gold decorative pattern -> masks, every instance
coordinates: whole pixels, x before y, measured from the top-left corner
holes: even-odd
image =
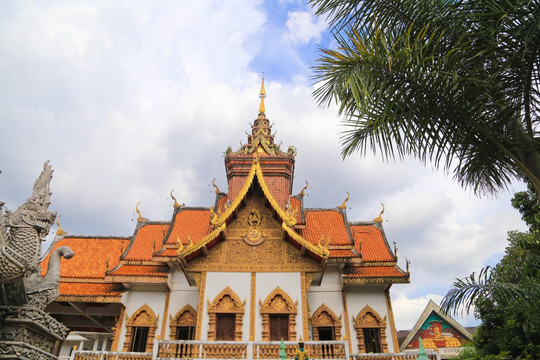
[[[302,311],[303,334],[304,339],[309,339],[309,314],[308,310],[307,291],[307,284],[306,273],[302,271],[301,276],[301,289]]]
[[[263,303],[259,299],[260,311],[262,318],[262,341],[269,341],[270,337],[270,326],[269,322],[270,314],[276,314],[289,315],[289,335],[288,339],[283,339],[287,341],[296,339],[296,315],[298,311],[297,302],[293,303],[291,298],[279,286],[271,292],[267,297]]]
[[[264,242],[257,246],[250,246],[242,239],[228,239],[219,243],[213,247],[206,257],[199,257],[191,260],[186,265],[184,269],[189,272],[199,272],[203,271],[220,272],[319,272],[323,269],[322,264],[308,256],[302,255],[299,250],[289,243],[280,238],[268,238]]]
[[[237,294],[228,286],[220,292],[208,306],[209,324],[208,335],[207,339],[211,341],[215,340],[216,332],[216,314],[219,313],[235,314],[235,341],[242,341],[242,329],[245,301],[242,303]]]
[[[165,332],[168,315],[171,292],[170,290],[168,291],[167,291],[164,308],[164,314],[162,322],[162,325],[160,333],[160,338],[163,339],[165,338]],[[177,331],[173,332],[176,333],[176,332]]]
[[[255,325],[256,297],[256,272],[252,272],[251,275],[251,281],[250,288],[251,286],[250,297],[250,332],[249,339],[250,341],[254,341],[255,337]]]
[[[349,320],[348,307],[346,295],[346,288],[342,286],[342,300],[344,312],[344,316],[346,320],[345,323],[345,328],[348,345],[350,350],[348,351],[352,351],[352,344],[351,335],[350,324]]]
[[[311,318],[311,323],[314,329],[313,332],[313,341],[319,341],[317,327],[333,327],[334,331],[334,340],[341,340],[341,328],[342,326],[341,321],[331,309],[324,303],[316,310]]]
[[[399,349],[399,345],[395,323],[390,296],[390,290],[388,287],[385,291],[385,295],[387,310],[389,317],[390,324],[392,335],[392,336],[394,351],[395,352]]]
[[[178,326],[179,327],[195,327],[197,322],[197,311],[191,306],[188,304],[178,311],[174,317],[170,317],[170,334],[169,338],[172,340],[175,339]]]
[[[115,327],[112,328],[113,334],[113,339],[112,341],[110,350],[113,352],[119,351],[118,350],[119,339],[122,327],[125,314],[125,307],[122,306],[119,317],[117,319],[116,317],[116,322]]]
[[[196,333],[195,340],[201,340],[201,333],[202,323],[203,317],[204,301],[206,286],[206,282],[207,274],[206,272],[202,272],[198,283],[199,291],[198,309],[197,316],[197,320]]]
[[[128,352],[132,339],[132,331],[134,327],[149,327],[147,342],[145,352],[149,352],[151,353],[153,349],[154,339],[156,335],[157,325],[157,318],[155,314],[150,307],[146,304],[144,304],[130,317],[126,323],[126,331],[125,340],[122,352]]]
[[[380,315],[367,304],[363,309],[357,316],[354,320],[354,326],[356,331],[357,337],[357,343],[359,353],[366,353],[366,348],[364,339],[364,335],[363,328],[378,328],[380,336],[380,342],[383,353],[388,353],[388,347],[386,339],[386,318],[382,319]]]
[[[222,223],[222,224],[211,232],[211,233],[201,240],[194,244],[191,240],[187,246],[182,246],[182,251],[180,251],[180,246],[177,251],[179,258],[183,258],[188,255],[200,249],[205,246],[211,241],[217,237],[221,232],[225,230],[226,226],[226,223]],[[187,238],[190,239],[190,237]]]

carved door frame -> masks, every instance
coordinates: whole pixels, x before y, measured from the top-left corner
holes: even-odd
[[[337,317],[336,315],[327,305],[323,303],[313,314],[310,320],[313,327],[313,341],[319,341],[319,336],[317,328],[322,327],[332,327],[334,330],[334,340],[341,340],[341,329],[342,325],[340,317]]]
[[[174,317],[170,316],[170,334],[169,338],[172,340],[176,339],[177,328],[182,326],[189,327],[196,327],[197,319],[197,311],[190,305],[188,304],[178,311]]]
[[[387,325],[386,320],[386,316],[384,319],[374,310],[367,304],[358,315],[354,319],[354,327],[356,331],[357,337],[357,345],[359,353],[364,353],[366,352],[363,329],[368,328],[378,328],[379,330],[381,348],[383,353],[388,353],[388,345],[386,339],[386,329]]]
[[[235,314],[235,333],[234,335],[235,341],[242,341],[242,335],[243,317],[245,310],[245,305],[246,301],[242,302],[236,293],[228,286],[216,296],[212,302],[208,299],[208,304],[209,326],[207,338],[208,341],[214,341],[216,334],[216,314]]]
[[[147,327],[149,328],[145,351],[147,353],[151,353],[153,350],[153,346],[157,328],[157,318],[155,314],[150,307],[146,303],[133,313],[133,315],[126,321],[126,332],[124,344],[122,352],[128,352],[131,344],[133,332],[133,328],[138,327]]]
[[[279,286],[271,292],[266,298],[264,302],[259,301],[260,307],[260,312],[262,319],[262,341],[269,341],[270,337],[270,314],[285,315],[289,315],[289,323],[288,330],[289,336],[288,341],[295,341],[297,333],[296,330],[296,316],[298,312],[298,300],[294,303],[288,294],[284,292]]]

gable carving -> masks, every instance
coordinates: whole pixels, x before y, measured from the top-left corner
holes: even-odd
[[[358,315],[354,319],[354,327],[356,331],[358,353],[366,353],[366,346],[364,336],[364,329],[370,328],[379,330],[379,339],[381,347],[382,352],[387,353],[388,351],[388,346],[386,336],[386,316],[384,319],[373,309],[367,304]]]
[[[154,340],[156,332],[157,326],[157,318],[155,314],[150,307],[146,304],[144,304],[127,320],[126,325],[126,332],[125,339],[122,352],[128,352],[132,339],[133,332],[133,328],[138,327],[148,327],[148,335],[145,352],[152,352]]]
[[[288,315],[288,339],[284,340],[296,340],[296,317],[298,310],[298,301],[293,302],[289,295],[278,286],[266,298],[264,302],[259,300],[260,311],[262,319],[262,341],[270,341],[270,316],[275,314],[284,315]]]
[[[336,340],[341,339],[341,326],[342,328],[341,320],[327,305],[323,303],[313,314],[311,318],[311,323],[314,328],[323,327],[334,327],[334,336]],[[314,331],[313,334],[314,339],[312,340],[319,341],[318,335],[319,337],[318,331]]]
[[[245,299],[242,303],[240,299],[229,286],[228,286],[218,294],[212,302],[208,301],[208,312],[211,313],[221,312],[226,313],[244,313]]]

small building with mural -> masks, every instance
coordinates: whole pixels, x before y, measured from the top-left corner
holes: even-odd
[[[397,352],[399,348],[390,294],[391,285],[409,283],[410,272],[399,267],[395,248],[390,247],[382,226],[382,212],[371,221],[352,221],[348,220],[346,193],[332,208],[310,208],[304,203],[308,185],[293,193],[296,148],[292,146],[283,151],[275,141],[272,126],[265,113],[263,79],[259,113],[252,125],[245,144],[235,151],[228,147],[224,154],[227,188],[224,193],[215,183],[215,201],[207,207],[194,207],[181,204],[170,194],[175,207],[168,221],[152,221],[144,218],[138,206],[139,217],[133,234],[128,236],[82,236],[67,234],[60,229],[52,249],[68,245],[77,255],[61,264],[60,296],[46,309],[72,330],[59,355],[67,357],[74,348],[101,351],[153,353],[155,344],[171,345],[165,341],[199,341],[207,357],[239,358],[251,342],[292,341],[342,341],[347,344],[350,353],[380,353]],[[175,346],[167,356],[196,358],[182,344]],[[46,272],[48,257],[44,257],[42,268]],[[270,358],[277,358],[278,352],[265,354]],[[212,342],[228,342],[212,347]]]
[[[456,321],[447,314],[442,313],[440,307],[431,300],[428,304],[413,328],[400,346],[401,351],[418,351],[420,344],[420,337],[425,349],[432,349],[438,351],[442,359],[452,358],[457,356],[462,348],[466,343],[472,340],[472,335]]]

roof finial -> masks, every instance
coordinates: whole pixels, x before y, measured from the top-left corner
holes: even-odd
[[[262,78],[262,82],[259,96],[261,100],[260,103],[259,112],[259,116],[260,116],[265,114],[265,110],[264,99],[266,96],[265,88],[264,83],[264,74],[263,72]]]

